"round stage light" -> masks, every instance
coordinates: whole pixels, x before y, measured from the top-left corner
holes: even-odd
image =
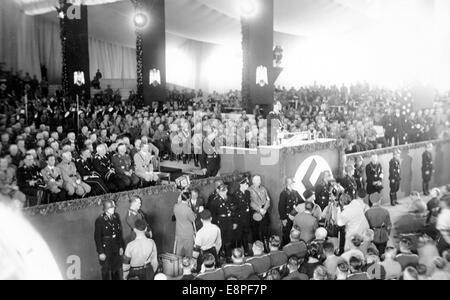
[[[243,17],[248,18],[254,16],[256,13],[256,8],[257,10],[256,4],[254,0],[241,0],[240,3],[240,12]]]
[[[135,27],[139,29],[143,29],[144,28],[148,25],[149,19],[147,15],[141,12],[134,14],[134,19],[133,19]]]

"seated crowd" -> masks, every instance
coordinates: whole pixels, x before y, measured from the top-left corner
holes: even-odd
[[[176,251],[182,258],[183,273],[180,280],[450,280],[450,237],[449,232],[450,191],[448,186],[442,196],[439,189],[432,190],[432,200],[426,204],[417,192],[412,192],[408,213],[391,223],[390,213],[381,206],[382,198],[378,192],[368,196],[362,189],[354,199],[339,184],[334,184],[330,201],[323,210],[316,204],[316,196],[311,191],[305,200],[290,188],[292,181],[288,180],[288,185],[279,198],[287,196],[291,201],[286,205],[295,207],[287,216],[292,226],[287,232],[283,229],[283,237],[268,232],[267,239],[252,230],[259,221],[246,217],[240,192],[248,192],[247,204],[254,213],[257,200],[252,195],[253,189],[263,189],[255,179],[250,188],[246,178],[239,183],[241,189],[231,194],[221,181],[217,182],[216,189],[207,202],[200,198],[196,189],[183,193],[174,209],[177,224]],[[230,215],[216,215],[223,205],[230,208]],[[184,224],[193,226],[194,230],[183,234],[179,229]],[[161,273],[155,257],[151,273]],[[280,201],[278,210],[282,211],[285,202]],[[143,257],[144,253],[138,253],[135,257]],[[215,201],[221,201],[222,205],[216,206]]]
[[[58,92],[56,96],[50,98],[48,84],[45,78],[40,82],[28,74],[0,71],[0,100],[5,104],[0,107],[0,158],[0,190],[3,195],[11,196],[29,206],[74,198],[120,191],[157,184],[159,180],[155,174],[160,160],[171,159],[187,163],[193,160],[196,167],[201,167],[204,175],[208,174],[201,156],[205,139],[216,140],[216,150],[219,145],[251,147],[267,143],[267,124],[257,108],[254,112],[255,117],[248,116],[245,111],[234,118],[222,113],[225,106],[230,107],[242,106],[239,91],[232,91],[222,95],[215,92],[207,97],[201,92],[169,90],[167,103],[142,108],[135,94],[127,101],[119,98],[95,97],[87,100],[83,96],[78,104]],[[313,131],[318,136],[342,139],[347,152],[358,152],[384,146],[428,140],[446,136],[450,116],[445,97],[436,98],[436,109],[414,112],[396,92],[383,89],[371,89],[363,84],[348,88],[309,87],[298,90],[278,89],[275,98],[283,103],[282,123],[288,131]],[[378,136],[373,125],[383,125],[385,130],[384,136]],[[383,103],[398,107],[390,114],[385,111]],[[296,108],[289,100],[297,99],[300,105]]]

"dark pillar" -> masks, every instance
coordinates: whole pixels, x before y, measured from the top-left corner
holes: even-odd
[[[88,9],[86,5],[75,6],[63,0],[60,13],[64,13],[64,17],[60,19],[61,35],[63,66],[62,82],[63,88],[65,93],[74,99],[76,94],[86,99],[90,98],[90,83],[89,60],[89,47],[88,24]],[[83,72],[85,84],[81,85],[74,84],[74,72]]]
[[[243,65],[242,91],[244,107],[251,113],[256,104],[263,108],[266,114],[272,110],[274,97],[274,84],[275,72],[273,66],[273,50],[274,28],[274,0],[254,0],[256,7],[256,12],[254,16],[248,17],[242,17],[241,21],[242,27]],[[256,83],[256,73],[259,66],[267,67],[268,83],[263,86]]]
[[[136,12],[141,12],[149,16],[149,24],[144,28],[137,30],[138,37],[137,40],[138,79],[138,90],[143,101],[144,105],[151,105],[153,101],[164,102],[166,98],[166,44],[165,21],[165,0],[135,0]],[[156,82],[150,82],[150,72],[154,69],[159,70],[161,82],[157,84]]]

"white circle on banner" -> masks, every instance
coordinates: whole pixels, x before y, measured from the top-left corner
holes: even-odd
[[[309,157],[301,163],[296,172],[294,179],[295,183],[294,183],[293,187],[303,198],[303,194],[309,189],[314,189],[319,180],[324,172],[327,171],[332,175],[332,171],[327,161],[322,157],[317,155]]]

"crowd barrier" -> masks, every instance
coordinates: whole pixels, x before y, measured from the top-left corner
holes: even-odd
[[[150,225],[159,253],[173,252],[175,233],[175,224],[172,220],[173,212],[173,207],[177,201],[179,195],[179,191],[174,184],[126,192],[53,204],[26,209],[25,214],[27,218],[42,236],[51,249],[64,278],[69,279],[101,279],[100,269],[94,241],[94,224],[96,219],[102,212],[102,201],[107,200],[114,200],[117,204],[117,211],[121,217],[126,242],[130,240],[131,229],[126,225],[125,219],[129,206],[129,200],[136,195],[142,198],[142,210],[148,214],[151,221]],[[202,197],[206,198],[214,191],[214,184],[217,180],[221,179],[228,183],[237,183],[247,174],[235,174],[193,181],[191,186],[199,188]]]

